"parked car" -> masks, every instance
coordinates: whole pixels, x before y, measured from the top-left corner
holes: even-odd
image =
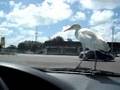
[[[89,50],[84,51],[80,52],[79,57],[79,58],[83,58],[85,60],[91,60],[95,59],[95,56],[98,60],[109,61],[113,61],[114,60],[114,56],[111,54],[110,53],[97,50],[95,51]],[[85,57],[84,55],[85,53]],[[96,53],[96,57],[95,55]]]

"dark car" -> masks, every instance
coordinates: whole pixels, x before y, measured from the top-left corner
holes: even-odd
[[[106,61],[110,61],[114,60],[114,56],[111,54],[106,52],[95,50],[97,51],[87,50],[85,51],[80,52],[79,57],[79,58],[83,58],[85,60],[91,60],[95,59],[95,53],[96,55],[96,59]],[[85,58],[84,56],[85,53]]]

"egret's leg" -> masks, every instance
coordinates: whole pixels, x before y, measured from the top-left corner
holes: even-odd
[[[79,64],[78,64],[76,68],[75,66],[75,70],[79,69],[81,64],[83,60],[81,60]]]
[[[94,69],[92,70],[96,70],[97,68],[97,57],[95,49],[94,51],[94,57],[95,55],[94,59],[95,57],[94,64]]]
[[[85,53],[85,47],[83,45],[83,53],[84,51],[83,56],[81,61],[80,59],[80,62],[75,69],[75,70],[80,68],[82,66],[80,66],[84,60],[86,56]]]

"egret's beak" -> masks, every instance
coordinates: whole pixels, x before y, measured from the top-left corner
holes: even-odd
[[[64,30],[64,32],[71,30],[73,30],[71,26],[70,28]]]

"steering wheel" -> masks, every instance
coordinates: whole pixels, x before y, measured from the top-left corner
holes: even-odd
[[[1,90],[30,90],[28,89],[33,90],[73,90],[73,88],[68,84],[56,78],[45,73],[46,72],[39,71],[35,69],[21,65],[10,63],[8,63],[0,62],[0,79],[1,77],[0,83],[0,87],[2,87],[2,89],[0,89]]]

